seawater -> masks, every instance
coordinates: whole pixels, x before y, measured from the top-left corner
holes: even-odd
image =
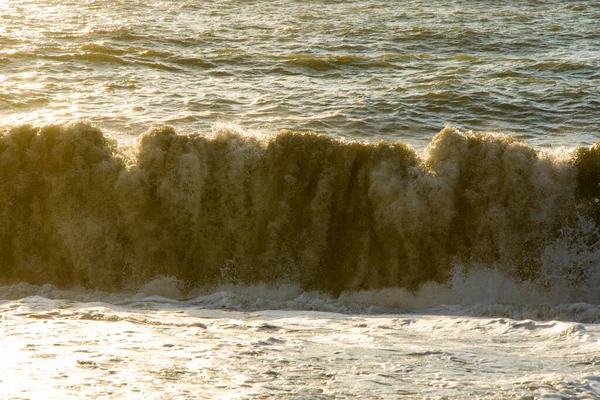
[[[97,398],[215,399],[232,398],[599,398],[598,352],[600,312],[600,85],[600,5],[594,1],[487,2],[359,1],[0,1],[0,398]]]
[[[446,124],[477,132],[499,131],[540,146],[573,146],[594,144],[598,136],[600,99],[598,43],[600,39],[600,11],[597,1],[542,1],[521,3],[486,1],[291,1],[40,1],[5,0],[0,3],[0,117],[3,126],[65,122],[84,117],[101,126],[105,131],[127,142],[156,124],[170,124],[185,132],[209,131],[216,121],[226,121],[269,135],[283,129],[308,130],[357,140],[392,139],[423,148]]]
[[[112,291],[131,289],[158,276],[173,276],[194,287],[228,282],[246,284],[297,284],[307,290],[318,290],[335,294],[350,291],[399,287],[416,290],[426,282],[447,283],[458,264],[474,269],[493,266],[516,279],[535,281],[550,291],[557,287],[570,287],[563,300],[597,302],[598,259],[600,206],[598,199],[600,148],[579,148],[572,153],[537,151],[512,137],[466,133],[448,127],[434,138],[423,158],[405,144],[383,141],[373,144],[336,139],[312,133],[285,131],[270,137],[249,136],[223,127],[210,137],[200,134],[178,135],[173,128],[156,128],[141,136],[137,148],[121,150],[97,128],[86,123],[39,127],[17,127],[0,135],[0,200],[4,221],[0,229],[1,279],[10,282],[48,283]]]

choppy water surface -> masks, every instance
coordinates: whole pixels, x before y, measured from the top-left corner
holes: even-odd
[[[247,129],[274,132],[282,128],[298,128],[361,139],[387,137],[422,146],[447,123],[477,131],[499,130],[526,139],[538,145],[589,145],[597,139],[600,122],[600,2],[555,0],[528,2],[468,1],[280,1],[63,1],[5,0],[0,2],[0,121],[3,126],[27,123],[41,124],[86,117],[124,140],[156,124],[169,123],[184,131],[209,130],[216,121],[229,121]]]
[[[397,315],[393,316],[350,316],[332,313],[283,311],[267,312],[234,312],[198,309],[197,302],[177,303],[158,298],[139,298],[117,306],[104,303],[81,303],[32,297],[18,301],[0,302],[0,320],[4,337],[0,344],[3,360],[0,366],[0,392],[8,399],[267,399],[497,399],[597,399],[600,395],[600,379],[597,374],[599,360],[597,354],[600,326],[565,322],[515,321],[503,318],[468,318],[456,316]]]
[[[600,98],[600,3],[596,1],[270,1],[0,1],[0,397],[23,399],[109,398],[158,399],[291,398],[315,399],[390,398],[599,398],[600,290],[600,141]]]

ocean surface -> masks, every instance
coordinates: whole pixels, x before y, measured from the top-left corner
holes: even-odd
[[[214,399],[511,398],[600,399],[600,3],[591,0],[489,1],[56,1],[0,0],[0,399]]]
[[[600,4],[596,1],[551,0],[518,2],[478,1],[210,1],[139,1],[3,0],[0,4],[0,117],[3,125],[58,123],[82,117],[100,125],[104,131],[125,140],[132,139],[155,124],[172,124],[183,132],[210,131],[216,122],[234,123],[245,130],[271,134],[285,128],[307,130],[357,140],[392,139],[422,147],[447,124],[478,132],[499,131],[540,146],[592,145],[599,135],[600,81]]]

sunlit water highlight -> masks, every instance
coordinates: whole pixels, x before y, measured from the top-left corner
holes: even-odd
[[[216,121],[234,122],[249,130],[273,133],[283,128],[305,129],[357,139],[391,138],[423,147],[446,123],[476,131],[502,131],[528,140],[535,145],[572,146],[595,143],[600,125],[599,75],[600,9],[597,2],[555,0],[520,4],[489,1],[437,2],[414,0],[406,2],[380,1],[255,1],[43,1],[8,0],[0,3],[0,100],[2,125],[37,124],[66,121],[85,116],[126,141],[155,124],[171,123],[183,131],[209,130]]]
[[[600,380],[597,376],[599,326],[573,323],[521,321],[499,318],[477,318],[439,315],[353,316],[332,313],[279,311],[242,312],[198,309],[192,301],[183,304],[156,298],[139,298],[124,305],[54,301],[31,297],[22,300],[3,303],[0,308],[4,338],[0,343],[4,361],[0,366],[0,386],[5,397],[73,399],[79,398],[186,399],[259,398],[321,399],[354,398],[541,398],[597,398],[600,394]]]
[[[15,399],[115,398],[164,399],[283,398],[322,399],[359,398],[599,398],[600,248],[600,144],[590,148],[600,137],[600,3],[593,1],[552,0],[532,2],[458,1],[113,1],[3,0],[0,9],[0,397]]]

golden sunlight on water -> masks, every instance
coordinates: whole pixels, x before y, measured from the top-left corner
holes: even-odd
[[[532,2],[395,0],[330,1],[261,0],[0,0],[0,399],[291,399],[600,398],[600,229],[600,24],[600,2],[593,0],[549,0]]]
[[[471,318],[462,316],[404,315],[377,316],[289,311],[240,312],[198,309],[192,305],[161,303],[147,299],[120,306],[98,303],[90,304],[29,298],[0,304],[3,334],[0,344],[3,360],[0,364],[0,393],[8,398],[46,399],[117,398],[142,399],[307,398],[323,399],[386,398],[503,398],[553,394],[576,399],[596,398],[600,392],[600,378],[593,376],[600,332],[597,325],[557,322],[516,321],[502,318]]]
[[[532,7],[500,3],[490,8],[478,2],[469,3],[410,1],[406,3],[359,1],[350,6],[339,2],[278,2],[161,1],[43,1],[8,0],[0,3],[0,73],[3,77],[0,99],[3,127],[27,123],[67,122],[83,116],[127,142],[154,124],[171,124],[183,131],[209,130],[217,122],[236,123],[245,129],[273,133],[285,128],[302,129],[359,140],[395,139],[423,148],[435,133],[448,124],[475,131],[499,131],[526,139],[535,145],[572,147],[594,143],[600,127],[597,43],[600,38],[598,25],[599,11],[594,2],[547,1]]]

